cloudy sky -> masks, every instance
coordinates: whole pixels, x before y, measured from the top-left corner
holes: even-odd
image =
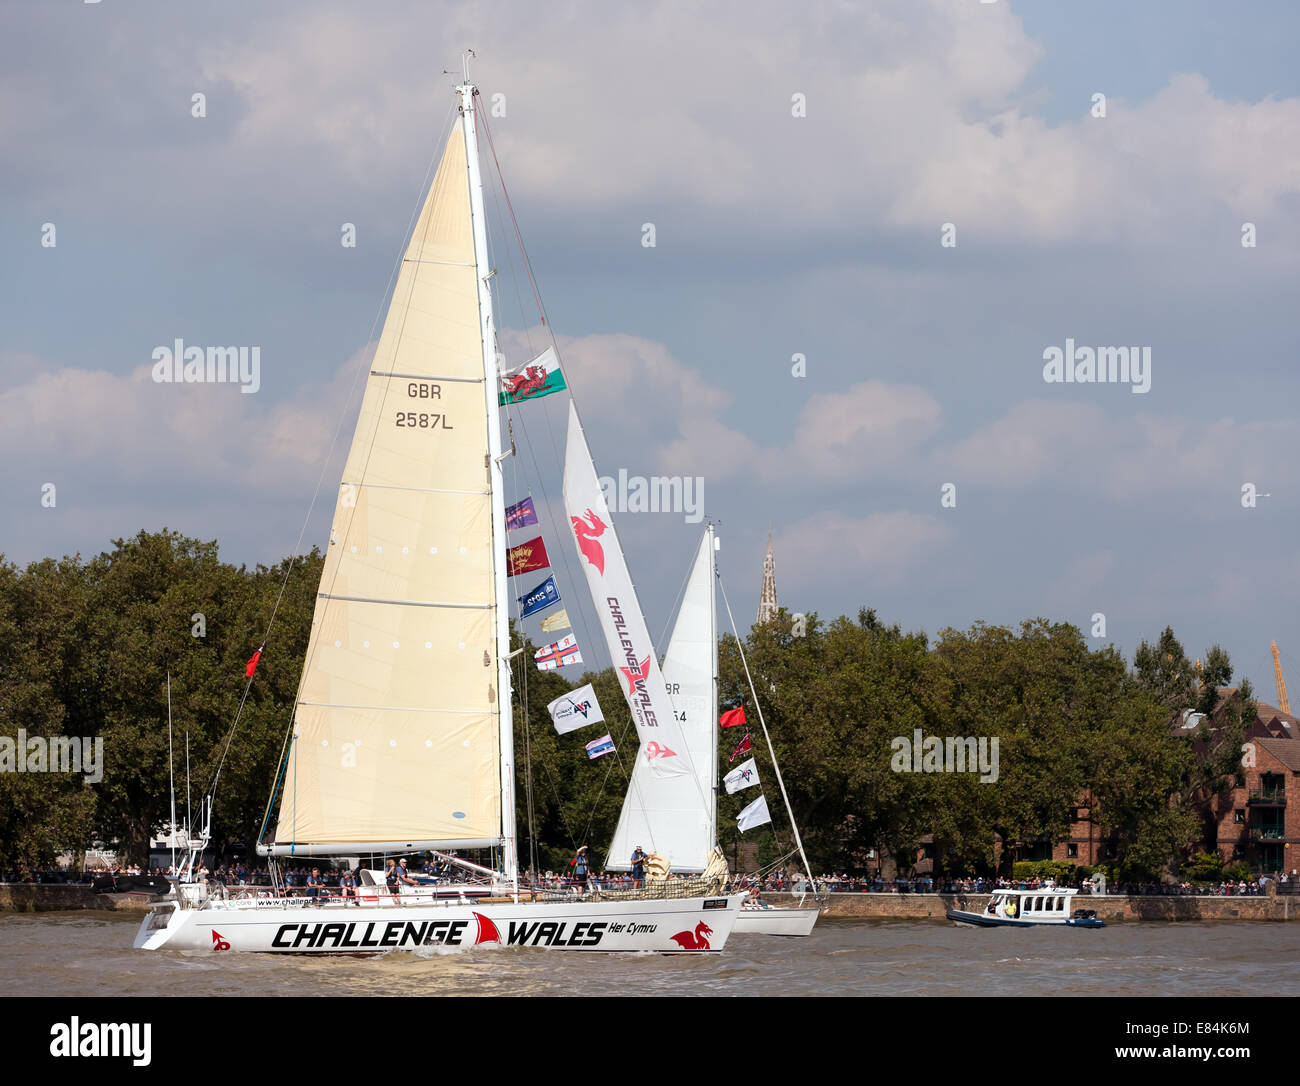
[[[344,3],[3,2],[0,6],[0,549],[11,562],[106,549],[114,537],[165,527],[219,542],[228,561],[273,561],[293,551],[324,464],[327,498],[307,523],[306,544],[324,543],[340,463],[326,454],[372,340],[395,258],[450,119],[452,70],[472,45],[475,82],[505,105],[492,124],[501,166],[601,472],[702,477],[706,513],[721,521],[723,575],[742,622],[752,621],[769,524],[782,604],[832,617],[870,604],[887,620],[926,631],[1043,616],[1090,628],[1096,612],[1124,652],[1171,623],[1192,655],[1218,640],[1272,701],[1270,638],[1300,677],[1296,334],[1300,231],[1300,9],[1290,2],[869,0],[858,3]],[[680,513],[616,516],[654,633],[664,628],[699,534]],[[188,344],[260,346],[261,388],[158,385],[149,379],[153,349],[181,337]],[[1149,347],[1150,385],[1045,382],[1044,351],[1075,345]],[[504,232],[495,240],[506,351],[517,362],[540,336],[530,290]],[[561,418],[556,397],[533,408],[539,456]],[[341,224],[356,224],[357,247],[340,246]],[[1243,507],[1245,483],[1269,496]]]

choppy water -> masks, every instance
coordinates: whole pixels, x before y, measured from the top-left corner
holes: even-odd
[[[733,937],[721,955],[694,957],[643,955],[563,954],[533,949],[397,952],[373,958],[287,956],[134,951],[131,944],[141,913],[78,912],[0,915],[0,969],[9,982],[8,995],[434,995],[828,995],[855,996],[974,995],[1300,995],[1300,923],[1126,923],[1097,930],[960,928],[941,921],[822,919],[811,938]]]

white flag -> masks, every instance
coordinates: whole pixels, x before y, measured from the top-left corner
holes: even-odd
[[[735,769],[726,774],[724,781],[727,793],[730,794],[758,784],[759,780],[755,760],[751,757]]]
[[[565,734],[593,723],[603,722],[604,718],[592,686],[587,684],[558,698],[547,706],[558,734]]]
[[[771,822],[771,820],[765,795],[760,797],[744,808],[738,816],[738,826],[741,832],[762,824]]]

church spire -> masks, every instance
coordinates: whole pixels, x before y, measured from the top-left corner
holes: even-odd
[[[775,571],[771,532],[769,528],[768,544],[764,564],[763,575],[757,621],[760,625],[776,618],[778,609],[778,604],[775,583]]]

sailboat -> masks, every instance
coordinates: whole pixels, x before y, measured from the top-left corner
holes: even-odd
[[[372,882],[351,898],[299,898],[183,881],[142,920],[136,948],[357,954],[430,947],[525,946],[574,951],[694,953],[722,951],[746,895],[723,893],[724,886],[654,887],[630,895],[546,895],[520,886],[517,858],[503,459],[499,400],[502,378],[498,361],[478,147],[479,107],[466,62],[456,118],[402,262],[343,473],[292,722],[277,784],[278,817],[256,846],[275,870],[276,860],[430,851],[474,875],[487,875],[487,894],[392,893]],[[571,405],[564,491],[586,531],[573,530],[617,665],[621,665],[638,730],[654,737],[640,751],[654,779],[681,777],[678,735],[650,643],[575,410]],[[457,850],[494,850],[492,868],[463,861]]]
[[[663,672],[676,721],[683,735],[684,749],[693,787],[652,777],[649,762],[637,761],[610,849],[609,869],[624,870],[629,865],[612,858],[628,856],[641,841],[667,861],[673,871],[704,872],[720,853],[717,842],[718,742],[718,668],[715,554],[720,544],[712,524],[705,529],[692,564],[663,663]],[[815,907],[743,907],[734,933],[810,936],[821,909]],[[813,880],[782,781],[780,789],[810,886]],[[769,740],[768,750],[779,779],[779,768]]]

